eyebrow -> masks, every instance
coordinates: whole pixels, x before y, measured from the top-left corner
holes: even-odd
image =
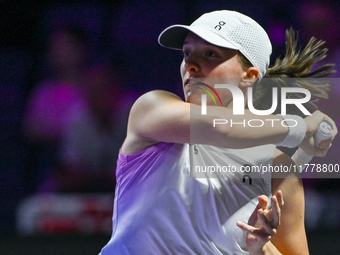
[[[189,43],[186,39],[183,43],[183,46]]]

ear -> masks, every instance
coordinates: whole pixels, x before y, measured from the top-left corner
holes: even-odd
[[[259,76],[259,70],[255,67],[249,67],[242,75],[242,79],[240,83],[240,87],[248,87],[252,86],[252,85]]]
[[[256,80],[259,76],[259,70],[255,67],[251,67],[247,69],[245,77],[242,78],[246,79],[252,79]]]

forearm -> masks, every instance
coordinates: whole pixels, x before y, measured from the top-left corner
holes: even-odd
[[[232,109],[217,107],[208,107],[208,115],[201,115],[199,107],[191,106],[190,131],[190,143],[206,143],[220,147],[237,148],[242,148],[256,146],[266,144],[276,144],[284,140],[288,132],[287,126],[282,124],[283,119],[275,115],[261,116],[255,115],[246,110],[244,115],[232,115]]]

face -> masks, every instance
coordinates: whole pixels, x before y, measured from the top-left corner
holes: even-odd
[[[213,87],[215,85],[209,82],[210,78],[232,78],[234,79],[236,87],[245,72],[240,63],[239,58],[238,51],[224,48],[213,45],[209,43],[192,33],[189,33],[186,38],[183,45],[183,60],[181,66],[181,74],[185,97],[187,102],[190,102],[200,104],[202,90],[194,88],[200,85],[193,81],[198,78],[205,83]],[[231,93],[225,89],[216,89],[222,100],[224,106],[228,106],[232,100]],[[208,98],[207,104],[214,104],[214,102]]]

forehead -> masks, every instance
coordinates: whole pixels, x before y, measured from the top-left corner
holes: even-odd
[[[189,45],[193,45],[195,46],[197,45],[205,47],[209,47],[209,49],[214,48],[214,50],[217,50],[223,54],[223,56],[225,55],[229,57],[230,57],[238,53],[238,51],[236,50],[231,49],[218,46],[212,44],[203,39],[195,34],[191,32],[189,32],[184,41],[183,46],[184,47]]]
[[[183,41],[183,46],[184,46],[190,43],[197,43],[204,44],[208,46],[212,46],[220,48],[221,48],[223,47],[216,46],[206,41],[200,37],[195,34],[191,32],[189,32],[185,38],[184,43]]]

